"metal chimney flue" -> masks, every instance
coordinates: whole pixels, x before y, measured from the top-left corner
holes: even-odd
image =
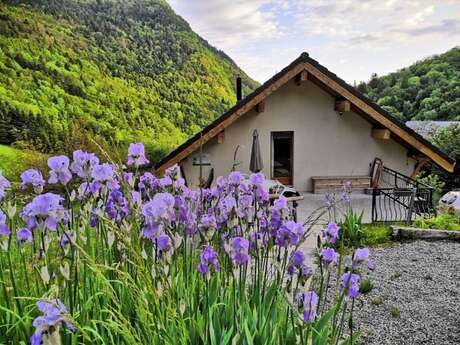
[[[237,102],[238,102],[242,100],[242,78],[238,76],[236,79],[236,90]]]

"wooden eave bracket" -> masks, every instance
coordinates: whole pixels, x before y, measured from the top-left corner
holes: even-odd
[[[219,144],[223,144],[225,141],[225,130],[222,130],[217,136],[217,143]]]
[[[336,99],[335,101],[334,110],[340,113],[344,113],[350,111],[351,109],[351,105],[350,101],[341,99]]]
[[[376,139],[385,140],[389,140],[391,137],[391,132],[389,129],[383,128],[372,128],[371,132],[371,136]]]
[[[300,85],[304,82],[308,80],[308,72],[306,70],[302,70],[302,71],[294,77],[296,85]]]
[[[266,105],[265,101],[262,101],[256,105],[256,111],[257,113],[261,113],[265,112],[266,106]]]

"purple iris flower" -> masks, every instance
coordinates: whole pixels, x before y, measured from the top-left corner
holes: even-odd
[[[45,184],[45,180],[44,180],[40,171],[33,169],[29,169],[21,173],[20,177],[21,177],[22,182],[19,187],[21,190],[25,190],[26,186],[30,184],[33,188],[36,193],[41,193]]]
[[[350,298],[354,298],[358,297],[359,293],[359,285],[360,275],[348,272],[347,272],[342,275],[341,280],[340,286],[339,286],[341,290],[345,288],[348,283],[348,288],[346,292],[347,294]]]
[[[105,211],[109,218],[113,220],[118,223],[129,216],[129,212],[128,203],[122,192],[118,190],[114,190],[109,193],[105,207]]]
[[[110,190],[118,189],[119,185],[116,179],[114,167],[108,163],[101,164],[97,164],[93,166],[91,176],[94,180],[94,182],[98,184],[105,183]]]
[[[250,181],[254,186],[258,186],[263,184],[265,180],[265,178],[264,174],[259,172],[260,173],[255,173],[250,175]]]
[[[33,238],[32,233],[29,229],[25,228],[21,228],[17,230],[16,235],[17,240],[18,244],[21,244],[27,242],[31,243],[33,242]]]
[[[149,172],[146,172],[140,177],[138,185],[140,191],[144,194],[153,194],[157,192],[159,188],[160,184],[160,180],[154,176],[154,175]]]
[[[274,208],[279,211],[289,210],[288,209],[287,199],[283,196],[281,196],[275,200],[274,203],[273,208]]]
[[[228,183],[227,179],[223,176],[219,176],[218,178],[217,176],[216,183],[217,187],[222,191],[228,188]]]
[[[170,220],[174,212],[175,198],[171,194],[167,193],[156,193],[152,200],[142,206],[142,213],[148,222],[149,220],[157,221],[162,219],[165,220]]]
[[[129,172],[123,172],[122,177],[123,175],[123,179],[130,187],[134,187],[134,174]]]
[[[57,328],[57,326],[64,325],[73,332],[77,331],[76,330],[72,323],[67,319],[66,315],[67,311],[63,303],[58,299],[54,299],[49,301],[38,301],[36,305],[42,315],[35,318],[33,322],[33,326],[35,327],[35,332],[30,338],[31,345],[40,345],[42,341],[43,334]]]
[[[165,176],[170,176],[172,178],[178,177],[180,174],[180,169],[179,165],[176,164],[170,167],[165,170]]]
[[[185,184],[185,179],[181,177],[177,177],[175,181],[174,182],[174,188],[178,190],[183,189],[181,188],[185,187],[186,183]]]
[[[159,179],[159,183],[160,187],[164,188],[172,185],[173,183],[173,181],[171,177],[169,176],[164,176],[163,178]]]
[[[338,257],[338,253],[332,248],[326,247],[327,248],[323,248],[321,252],[321,258],[322,262],[326,265],[332,264],[333,265],[337,264]]]
[[[357,267],[358,265],[362,263],[366,263],[368,268],[372,270],[374,267],[373,263],[369,258],[369,249],[367,248],[357,248],[353,256],[352,265],[353,267]]]
[[[304,233],[304,230],[302,224],[292,221],[288,221],[286,224],[282,225],[280,229],[277,231],[275,241],[276,244],[281,247],[286,247],[289,245],[296,246]]]
[[[6,223],[6,216],[0,208],[0,236],[7,236],[11,234],[11,232],[8,227]]]
[[[60,184],[66,185],[70,181],[72,177],[72,173],[70,172],[69,167],[70,162],[67,156],[61,155],[63,156],[56,156],[48,158],[48,165],[50,169],[48,182],[51,184],[62,183]]]
[[[260,184],[256,189],[256,200],[260,203],[265,203],[269,201],[269,194]]]
[[[81,178],[87,179],[91,177],[92,167],[99,164],[99,158],[95,154],[86,152],[81,150],[77,150],[73,152],[73,161],[70,166],[70,170],[74,173]]]
[[[210,246],[206,246],[203,250],[200,255],[200,262],[197,267],[197,271],[203,276],[205,276],[209,271],[210,273],[209,266],[213,266],[214,272],[218,272],[219,270],[219,266],[217,254],[215,252]]]
[[[303,265],[305,258],[304,254],[299,250],[297,250],[292,253],[290,257],[289,262],[287,269],[288,274],[292,276],[294,273],[296,268],[300,268]]]
[[[144,220],[145,224],[142,234],[144,238],[149,238],[150,240],[154,240],[164,227],[164,223],[168,224],[175,219],[175,212],[174,208],[175,202],[175,198],[171,194],[165,193],[156,193],[152,200],[142,206],[142,213]]]
[[[60,247],[63,248],[67,247],[70,243],[74,242],[76,238],[75,233],[76,232],[71,231],[67,231],[62,234],[59,243]]]
[[[67,220],[67,213],[61,204],[62,198],[61,196],[51,193],[47,193],[36,196],[30,203],[25,206],[20,215],[26,223],[28,228],[32,229],[41,224],[46,228],[52,231],[56,231],[56,227],[59,222]]]
[[[248,255],[249,245],[249,241],[244,238],[240,237],[235,237],[231,239],[230,257],[235,264],[238,265],[242,265],[246,263],[250,260],[250,256]]]
[[[336,243],[339,233],[339,226],[335,223],[329,223],[326,227],[322,232],[322,237],[324,238],[326,243],[330,243],[332,244]]]
[[[149,163],[149,161],[145,156],[145,149],[143,144],[141,143],[132,143],[129,145],[128,152],[128,159],[127,163],[129,166],[133,165],[136,167],[138,167]]]
[[[166,234],[165,233],[161,233],[156,239],[156,248],[157,254],[159,257],[167,253],[172,254],[173,252],[172,242],[170,237]]]
[[[314,321],[317,311],[318,298],[317,294],[313,291],[308,291],[305,293],[301,293],[296,296],[297,302],[299,306],[303,309],[302,314],[302,318],[304,322],[308,323]]]
[[[11,186],[11,184],[1,173],[0,171],[0,202],[1,202],[6,193],[6,189],[10,188]]]
[[[200,219],[199,229],[206,231],[213,230],[217,228],[216,220],[214,216],[211,214],[203,214]]]
[[[244,179],[240,171],[234,171],[229,174],[228,180],[231,185],[238,186],[243,180]]]

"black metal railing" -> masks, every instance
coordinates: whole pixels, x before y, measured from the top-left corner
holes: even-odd
[[[409,222],[415,219],[416,215],[430,215],[435,213],[432,201],[433,189],[429,186],[413,179],[389,168],[383,167],[380,172],[378,187],[372,188],[372,222]]]

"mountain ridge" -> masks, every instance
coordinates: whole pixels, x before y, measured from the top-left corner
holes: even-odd
[[[444,53],[427,57],[397,71],[380,77],[373,73],[369,82],[362,82],[357,85],[357,89],[390,113],[402,121],[417,120],[435,120],[456,121],[460,120],[460,47],[455,47]]]
[[[70,147],[73,141],[85,142],[76,133],[105,142],[107,146],[124,145],[130,141],[145,141],[154,150],[167,151],[197,131],[236,102],[234,80],[237,75],[243,78],[244,91],[249,92],[257,86],[225,53],[211,46],[208,42],[192,31],[188,23],[174,12],[164,0],[103,1],[99,0],[57,0],[17,1],[2,1],[0,10],[0,143],[31,146],[42,151],[61,151]]]

